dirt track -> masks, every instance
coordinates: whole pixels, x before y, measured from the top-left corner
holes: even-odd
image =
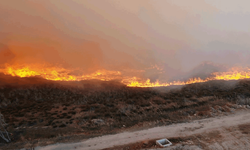
[[[170,125],[168,126],[151,128],[151,129],[132,132],[126,132],[114,135],[108,135],[94,138],[90,139],[77,143],[56,144],[43,147],[37,147],[36,150],[65,150],[72,149],[91,150],[95,150],[100,149],[107,148],[119,145],[123,145],[140,141],[152,139],[165,137],[167,138],[171,137],[188,136],[201,133],[208,132],[215,130],[222,130],[225,128],[231,127],[239,125],[246,123],[250,123],[250,109],[245,111],[240,111],[234,114],[227,116],[218,117],[194,121],[189,123],[182,123]]]

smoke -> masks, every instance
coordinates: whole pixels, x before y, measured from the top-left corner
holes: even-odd
[[[8,63],[9,62],[14,59],[15,56],[7,46],[3,44],[0,44],[0,64]]]
[[[249,11],[245,9],[244,13],[239,13],[240,9],[235,9],[233,4],[225,2],[225,4],[231,7],[226,8],[215,1],[193,0],[183,2],[160,0],[144,0],[128,1],[106,0],[97,1],[91,0],[62,0],[58,1],[50,0],[45,1],[41,0],[34,1],[30,0],[13,2],[5,1],[0,2],[0,39],[4,46],[0,46],[0,63],[44,63],[59,64],[69,68],[79,68],[85,73],[90,73],[100,69],[117,70],[129,75],[139,75],[154,81],[158,79],[163,80],[167,80],[181,74],[188,73],[190,77],[190,71],[201,64],[205,61],[209,61],[218,64],[229,65],[242,64],[246,65],[250,63],[248,50],[250,45],[248,44],[249,34],[248,26],[250,21],[246,21],[249,16]],[[236,22],[232,21],[237,18]],[[244,2],[240,5],[244,6]]]

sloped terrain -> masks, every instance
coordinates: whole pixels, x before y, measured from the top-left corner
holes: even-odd
[[[246,105],[250,103],[250,80],[234,81],[212,81],[205,83],[201,83],[182,86],[151,88],[137,88],[127,87],[116,81],[111,81],[107,82],[101,81],[62,82],[49,81],[38,78],[22,78],[0,75],[0,112],[4,115],[5,120],[8,124],[7,129],[11,134],[12,144],[1,144],[2,147],[13,148],[23,147],[24,142],[29,143],[29,146],[48,144],[55,142],[64,142],[75,141],[105,134],[111,134],[128,130],[134,130],[175,123],[215,116],[221,113],[231,113],[240,106],[235,104]],[[43,143],[42,141],[49,139],[49,141]]]

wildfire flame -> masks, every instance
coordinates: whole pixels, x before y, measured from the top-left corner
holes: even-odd
[[[45,67],[42,65],[28,65],[30,66],[24,65],[15,65],[17,66],[6,65],[6,66],[4,69],[0,69],[0,73],[1,72],[7,75],[17,76],[21,77],[25,77],[40,76],[48,80],[61,81],[77,81],[84,80],[97,79],[105,81],[113,80],[114,79],[121,75],[122,74],[118,71],[114,71],[100,70],[94,73],[86,75],[72,75],[71,72],[75,71],[73,70],[69,70],[62,67]]]
[[[71,74],[72,70],[69,70],[62,67],[45,67],[41,65],[8,65],[6,64],[4,68],[0,70],[0,72],[5,74],[14,76],[25,77],[40,76],[48,80],[61,81],[76,81],[85,80],[96,79],[104,81],[108,81],[116,79],[121,79],[121,82],[126,85],[132,87],[157,87],[164,86],[179,85],[183,85],[195,83],[206,82],[212,80],[233,80],[246,79],[250,78],[250,70],[247,68],[233,68],[229,71],[225,72],[216,72],[211,74],[211,77],[205,78],[207,79],[195,78],[190,78],[189,80],[185,81],[176,81],[164,83],[160,83],[159,81],[153,82],[150,81],[150,79],[144,80],[140,78],[136,77],[125,77],[118,71],[100,70],[95,72],[95,73],[84,75],[75,75]]]

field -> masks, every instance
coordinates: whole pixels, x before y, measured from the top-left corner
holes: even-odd
[[[0,148],[8,149],[12,149],[24,147],[33,147],[39,145],[45,145],[57,142],[73,142],[98,136],[118,133],[124,131],[130,131],[165,125],[216,116],[222,113],[231,113],[240,108],[240,105],[245,106],[250,104],[250,80],[230,81],[212,81],[182,86],[177,86],[153,88],[142,88],[128,87],[116,81],[98,81],[94,80],[75,82],[64,82],[48,81],[37,77],[27,78],[22,78],[0,75],[0,111],[8,124],[7,129],[11,135],[12,143],[6,143],[0,140]],[[242,126],[242,130],[247,133],[246,126]]]

